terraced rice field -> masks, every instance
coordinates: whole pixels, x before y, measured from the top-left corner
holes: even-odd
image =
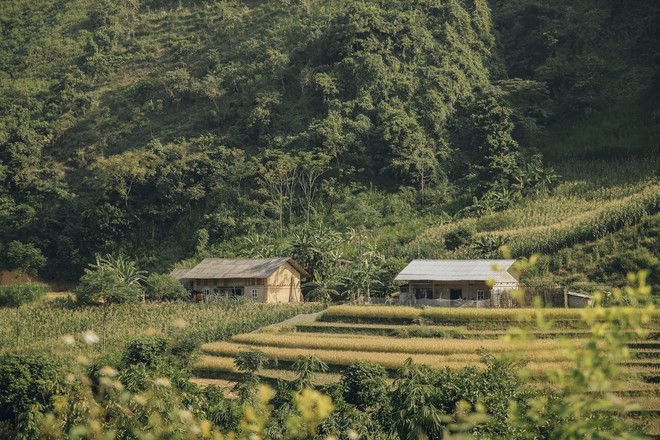
[[[253,348],[263,351],[269,360],[269,365],[261,374],[264,380],[292,379],[296,376],[289,368],[299,355],[315,355],[329,365],[329,373],[318,375],[317,380],[320,384],[337,381],[342,370],[354,362],[365,361],[376,363],[393,372],[408,358],[436,369],[449,368],[456,369],[471,365],[481,365],[482,349],[497,355],[514,356],[528,361],[528,368],[534,379],[540,383],[547,381],[547,372],[570,368],[573,364],[564,347],[571,346],[579,350],[590,333],[578,310],[550,309],[544,311],[544,318],[554,323],[549,329],[537,322],[534,310],[451,309],[429,308],[425,309],[393,306],[339,306],[329,308],[313,322],[288,323],[265,327],[256,332],[234,336],[230,340],[207,343],[202,346],[203,354],[196,364],[196,374],[208,380],[219,379],[236,380],[241,376],[233,364],[233,358],[242,351]],[[648,326],[648,337],[629,344],[631,358],[622,364],[624,372],[616,393],[622,398],[640,404],[643,417],[659,418],[660,412],[660,313],[655,312]],[[510,327],[529,328],[525,342],[518,342],[507,334]]]

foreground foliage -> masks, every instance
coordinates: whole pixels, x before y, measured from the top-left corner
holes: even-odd
[[[406,358],[389,372],[377,363],[347,364],[338,381],[315,389],[315,374],[329,370],[322,356],[292,356],[290,365],[297,378],[291,381],[275,381],[275,388],[263,387],[261,373],[270,356],[256,349],[237,351],[233,366],[245,375],[235,388],[238,398],[228,399],[214,386],[201,390],[190,382],[190,374],[183,368],[171,335],[143,336],[128,343],[119,357],[104,357],[92,360],[82,356],[74,360],[70,355],[80,351],[72,334],[64,338],[60,361],[48,355],[5,354],[0,360],[0,433],[25,438],[151,438],[169,435],[178,438],[245,438],[282,439],[336,437],[344,440],[363,437],[383,439],[407,439],[453,437],[524,439],[529,438],[643,438],[627,417],[637,407],[613,395],[619,387],[622,372],[621,363],[630,359],[628,344],[644,337],[655,312],[644,272],[629,278],[631,287],[614,295],[629,298],[632,306],[601,308],[599,297],[596,308],[578,311],[591,333],[579,346],[569,341],[541,341],[554,347],[562,345],[563,366],[546,372],[546,385],[530,382],[530,375],[540,373],[507,348],[507,355],[480,352],[482,365],[435,369]],[[515,340],[525,345],[538,343],[529,340],[524,326],[510,333],[500,346],[507,347]],[[550,326],[544,308],[533,311],[536,329],[547,330]],[[554,311],[548,315],[570,316],[576,312]],[[84,335],[88,344],[96,344],[93,333]],[[231,311],[246,313],[252,307],[244,305]]]

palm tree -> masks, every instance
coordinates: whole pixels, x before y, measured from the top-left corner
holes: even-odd
[[[311,300],[320,301],[324,303],[328,303],[332,301],[332,298],[339,295],[339,293],[336,287],[338,283],[336,275],[333,274],[324,278],[317,272],[314,275],[314,280],[303,284],[303,287],[311,289],[306,295],[306,299]]]

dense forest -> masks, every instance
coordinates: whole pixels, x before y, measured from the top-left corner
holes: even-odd
[[[618,252],[618,233],[628,255],[623,263],[609,254],[610,272],[599,274],[601,280],[624,269],[659,267],[657,243],[659,198],[657,153],[660,142],[660,3],[626,0],[564,2],[559,0],[380,0],[353,2],[304,0],[225,1],[157,0],[4,0],[0,10],[0,265],[36,271],[45,279],[77,280],[96,254],[123,254],[135,259],[148,271],[166,271],[176,263],[205,256],[268,256],[288,252],[312,270],[319,285],[333,273],[332,262],[353,261],[351,279],[385,288],[408,258],[452,255],[491,256],[508,237],[469,229],[473,219],[489,218],[534,200],[561,196],[558,186],[566,175],[566,161],[585,165],[572,175],[616,168],[632,172],[633,179],[645,169],[646,184],[617,197],[642,196],[631,209],[600,214],[597,231],[575,234],[553,246],[512,246],[515,257],[537,251],[558,255],[547,265],[566,266],[565,247],[584,261],[599,252]],[[591,168],[596,159],[615,163]],[[627,168],[615,162],[637,160]],[[447,229],[458,220],[467,226]]]

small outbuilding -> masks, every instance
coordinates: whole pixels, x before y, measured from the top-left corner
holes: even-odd
[[[409,282],[403,286],[400,295],[400,303],[409,304],[449,307],[498,307],[508,305],[510,301],[506,293],[519,287],[519,282],[512,269],[515,260],[500,260],[491,259],[487,260],[414,260],[399,273],[395,280]]]
[[[302,302],[301,280],[308,277],[308,273],[291,258],[287,257],[279,258],[253,259],[234,259],[206,258],[195,267],[181,274],[180,281],[189,281],[191,290],[206,297],[213,296],[221,296],[248,297],[258,302],[271,303],[279,303]]]
[[[594,303],[593,296],[584,293],[567,291],[567,306],[570,308],[582,308],[593,307]]]

